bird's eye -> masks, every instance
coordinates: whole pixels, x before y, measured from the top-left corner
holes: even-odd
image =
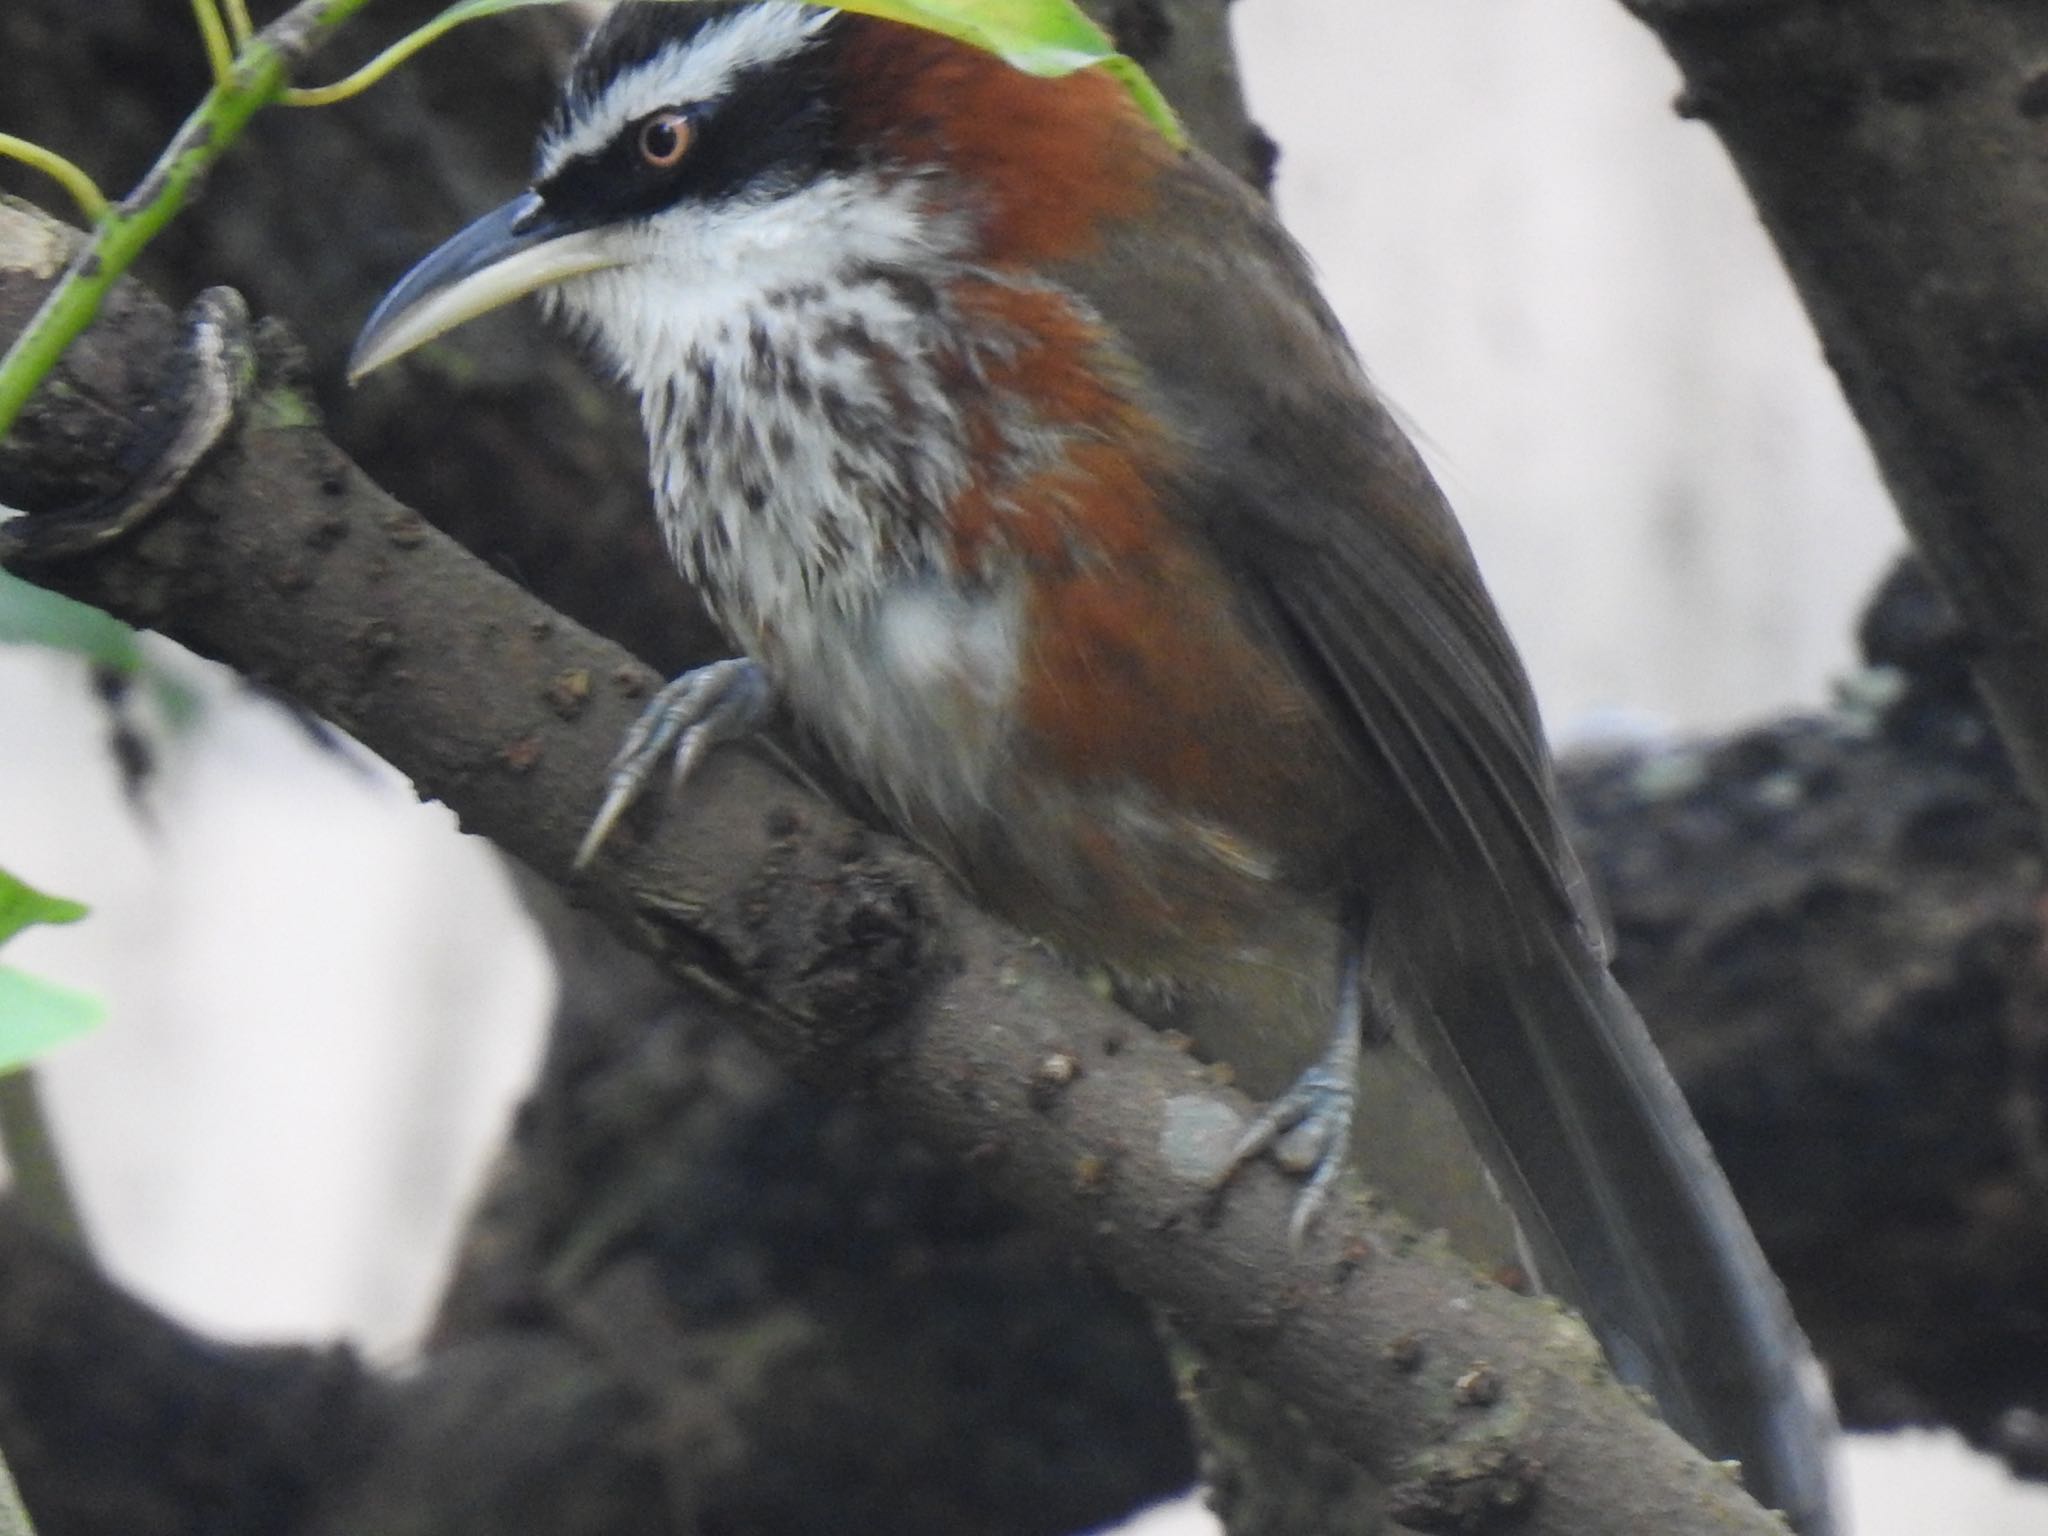
[[[664,170],[676,166],[687,152],[692,138],[692,125],[687,114],[673,110],[654,113],[639,126],[638,147],[643,163],[654,169]]]

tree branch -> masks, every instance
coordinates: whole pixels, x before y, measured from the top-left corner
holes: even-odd
[[[1281,1390],[1324,1434],[1394,1488],[1414,1524],[1446,1530],[1471,1507],[1525,1513],[1530,1533],[1774,1530],[1732,1481],[1642,1412],[1553,1305],[1505,1292],[1396,1220],[1344,1199],[1300,1255],[1284,1244],[1291,1184],[1261,1170],[1209,1208],[1200,1188],[1245,1105],[1212,1087],[1204,1070],[967,904],[924,863],[736,751],[718,755],[645,845],[616,851],[576,891],[617,933],[734,1010],[771,1054],[812,1080],[866,1093],[1171,1313],[1204,1348]],[[563,884],[596,784],[655,675],[487,570],[373,487],[314,428],[274,368],[240,432],[153,527],[105,557],[48,572],[51,585],[231,664],[347,729],[540,874]],[[130,292],[0,459],[1,500],[34,507],[114,460],[136,398],[150,396],[168,318]],[[0,331],[34,299],[37,262],[0,272]],[[0,262],[49,238],[19,209],[0,213]]]
[[[1623,0],[1661,39],[1687,78],[1679,111],[1708,121],[1726,146],[1801,293],[1842,386],[1872,444],[1902,518],[1971,633],[1976,673],[2038,809],[2048,802],[2048,519],[2048,238],[2048,74],[2048,11],[2036,6],[1938,0]]]

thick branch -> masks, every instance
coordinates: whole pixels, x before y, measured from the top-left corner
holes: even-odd
[[[74,1246],[36,1229],[9,1200],[0,1200],[0,1334],[7,1370],[0,1378],[0,1431],[42,1536],[85,1530],[141,1536],[196,1536],[202,1509],[213,1530],[269,1531],[294,1523],[320,1483],[360,1461],[376,1437],[380,1416],[368,1380],[347,1351],[222,1346],[179,1328],[109,1284]],[[93,1391],[64,1390],[92,1377]]]
[[[702,1519],[676,1526],[800,1536],[827,1529],[849,1536],[1057,1536],[1098,1527],[1195,1481],[1186,1425],[1145,1308],[951,1161],[935,1158],[874,1105],[815,1091],[775,1069],[727,1019],[530,876],[524,883],[557,965],[560,999],[545,1064],[468,1234],[426,1353],[429,1370],[449,1346],[546,1330],[595,1351],[634,1386],[647,1420],[636,1434]]]
[[[1234,1128],[1200,1067],[1105,1004],[1023,940],[973,911],[924,864],[737,752],[715,758],[656,836],[606,860],[578,892],[608,923],[680,977],[731,1003],[770,1052],[814,1080],[863,1091],[1169,1311],[1210,1351],[1271,1383],[1426,1518],[1432,1489],[1478,1482],[1496,1508],[1529,1508],[1529,1532],[1773,1530],[1728,1478],[1647,1417],[1605,1372],[1584,1333],[1549,1305],[1505,1292],[1397,1223],[1345,1200],[1300,1255],[1284,1244],[1291,1187],[1272,1175],[1246,1178],[1217,1209],[1204,1207],[1200,1181]],[[364,741],[541,874],[561,883],[611,749],[655,678],[623,653],[565,622],[369,486],[273,377],[239,434],[160,522],[108,558],[51,572],[52,584],[280,688]],[[97,336],[43,421],[0,470],[43,494],[113,456],[103,435],[149,375],[149,341],[166,323],[138,298]],[[12,211],[0,223],[0,253],[48,239]],[[37,283],[0,275],[0,328]],[[1470,1373],[1490,1362],[1484,1391]]]
[[[1658,34],[1687,76],[1681,110],[1709,121],[1725,143],[1811,312],[1825,350],[1872,444],[1901,513],[1976,642],[1975,670],[2037,805],[2048,800],[2048,519],[2048,307],[2048,74],[2048,8],[1956,0],[1624,0]]]

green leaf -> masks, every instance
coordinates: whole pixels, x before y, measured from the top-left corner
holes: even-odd
[[[57,1044],[86,1032],[101,1022],[105,1013],[104,1005],[93,997],[25,974],[13,968],[0,965],[0,1073],[15,1070]]]
[[[0,869],[0,943],[4,943],[25,928],[37,924],[60,925],[75,922],[87,914],[88,908],[80,903],[40,892]]]
[[[1039,76],[1058,77],[1093,65],[1105,68],[1127,87],[1149,119],[1175,145],[1185,144],[1185,134],[1170,107],[1137,62],[1118,52],[1107,34],[1071,0],[840,0],[840,8],[920,27],[963,41],[1000,57],[1017,69]]]
[[[1048,76],[1064,75],[1114,57],[1115,50],[1103,30],[1068,0],[844,0],[842,8],[938,32],[995,54],[1027,73]]]
[[[81,654],[97,663],[130,675],[142,664],[136,632],[104,613],[0,570],[0,643],[34,644]]]
[[[136,631],[105,613],[0,570],[0,644],[35,645],[76,654],[96,665],[148,686],[169,731],[175,736],[192,728],[204,714],[204,701],[193,689],[155,663],[143,651]]]
[[[0,965],[0,1073],[13,1070],[54,1045],[93,1028],[104,1018],[104,1004],[89,996]],[[58,925],[76,922],[89,910],[80,903],[42,893],[0,869],[0,944],[32,925]]]

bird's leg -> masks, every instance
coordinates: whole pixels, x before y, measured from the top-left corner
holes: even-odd
[[[132,479],[117,492],[68,507],[32,512],[0,504],[0,565],[48,563],[86,553],[126,535],[162,505],[225,434],[255,374],[246,301],[232,288],[214,287],[201,292],[184,311],[184,328],[171,387],[166,392],[166,422],[161,428],[143,432],[122,458],[138,461]]]
[[[580,870],[589,864],[621,817],[641,798],[649,780],[666,760],[670,765],[670,792],[681,785],[713,746],[750,735],[768,717],[774,702],[774,690],[764,670],[751,658],[739,657],[707,664],[680,675],[657,692],[627,733],[610,767],[606,796],[578,850],[574,867]]]
[[[1290,1172],[1308,1175],[1290,1216],[1289,1233],[1293,1246],[1299,1248],[1348,1157],[1357,1090],[1356,1085],[1366,1024],[1362,971],[1362,946],[1347,936],[1342,953],[1333,1028],[1323,1055],[1249,1125],[1212,1181],[1212,1188],[1222,1188],[1252,1159],[1270,1150],[1277,1163]]]

